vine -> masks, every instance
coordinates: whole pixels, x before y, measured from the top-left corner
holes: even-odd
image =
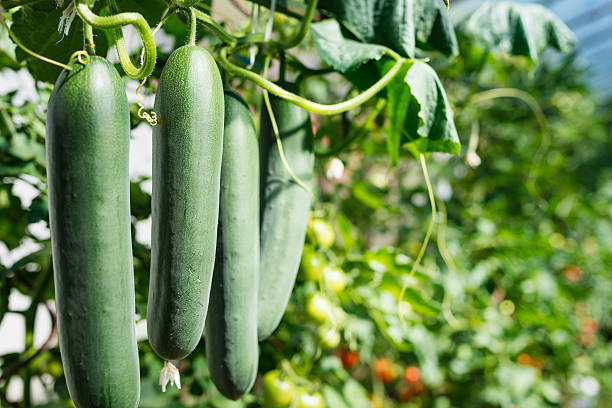
[[[83,0],[77,0],[76,10],[84,22],[98,29],[112,29],[117,43],[117,50],[122,68],[129,77],[137,80],[141,80],[149,76],[152,72],[155,66],[157,51],[150,28],[147,22],[140,13],[130,12],[120,13],[105,17],[96,15]],[[144,48],[144,55],[140,68],[138,68],[131,62],[121,27],[127,25],[133,25],[140,35]],[[108,0],[111,11],[116,13],[118,10],[115,0]]]

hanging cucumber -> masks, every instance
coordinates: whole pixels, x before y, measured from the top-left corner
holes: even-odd
[[[221,180],[219,224],[216,259],[209,308],[206,323],[206,352],[211,379],[222,394],[231,399],[237,400],[251,389],[256,378],[258,363],[257,314],[257,297],[259,254],[259,168],[258,141],[254,123],[248,107],[241,97],[230,91],[225,91],[225,117]]]
[[[260,270],[258,300],[258,336],[261,341],[270,336],[279,324],[286,307],[295,282],[304,242],[311,201],[309,193],[292,178],[282,161],[265,104],[262,109],[260,140],[261,225],[260,230]],[[270,101],[277,123],[284,153],[289,166],[298,178],[311,189],[314,163],[313,138],[309,112],[285,100],[271,96]],[[292,86],[283,85],[287,90]]]
[[[49,209],[60,348],[68,390],[76,406],[82,408],[137,407],[139,400],[139,366],[135,327],[135,301],[131,243],[128,162],[129,158],[130,118],[128,104],[122,80],[112,65],[103,58],[92,56],[86,64],[75,63],[72,70],[61,72],[49,101],[46,130],[47,170],[49,193]]]
[[[192,45],[185,45],[174,51],[163,69],[155,99],[155,110],[158,115],[158,124],[153,131],[152,246],[150,282],[147,315],[149,341],[154,351],[165,360],[177,360],[186,357],[193,351],[201,337],[207,311],[216,248],[223,128],[224,107],[222,81],[215,60],[205,49]]]

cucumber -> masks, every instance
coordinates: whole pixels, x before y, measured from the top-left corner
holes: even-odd
[[[223,88],[220,74],[214,59],[205,49],[187,44],[174,51],[163,69],[155,99],[155,110],[158,115],[158,124],[153,131],[152,239],[151,266],[147,316],[148,337],[153,350],[165,360],[177,360],[187,357],[195,348],[202,335],[207,311],[215,256],[218,213],[224,113]]]
[[[311,202],[310,195],[292,179],[281,160],[275,137],[265,105],[263,105],[260,136],[261,202],[260,247],[260,261],[258,303],[258,340],[264,340],[277,328],[289,300],[295,281],[303,247]],[[314,163],[313,136],[309,113],[305,110],[285,100],[271,96],[271,104],[277,122],[285,156],[291,170],[311,189]],[[284,85],[288,90],[293,87]]]
[[[228,398],[235,400],[247,393],[252,387],[256,378],[258,363],[257,312],[257,296],[259,257],[259,164],[257,132],[249,109],[240,96],[230,91],[225,91],[225,117],[221,180],[219,224],[216,259],[205,334],[206,352],[211,379],[222,394]]]
[[[86,65],[75,63],[72,71],[64,71],[58,78],[49,101],[46,128],[46,143],[49,210],[60,349],[68,390],[76,406],[82,408],[137,407],[139,400],[139,366],[135,327],[135,301],[131,241],[129,187],[129,166],[130,114],[122,80],[113,66],[103,58],[92,56]]]

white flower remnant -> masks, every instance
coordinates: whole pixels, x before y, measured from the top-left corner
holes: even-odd
[[[334,157],[327,163],[325,171],[326,177],[328,180],[333,180],[338,181],[343,177],[344,171],[344,165],[342,161],[338,158]]]
[[[69,35],[70,28],[75,18],[77,13],[74,2],[71,2],[66,9],[62,12],[62,16],[60,19],[58,27],[58,32],[62,33],[64,37]],[[58,1],[58,6],[62,6],[61,5]],[[63,0],[62,3],[63,5]]]
[[[177,368],[170,362],[166,361],[161,371],[160,376],[159,384],[160,384],[162,388],[162,392],[166,392],[166,387],[169,381],[171,386],[174,385],[179,389],[181,389],[180,378],[180,374]]]

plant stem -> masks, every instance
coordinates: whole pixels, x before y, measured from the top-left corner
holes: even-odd
[[[88,24],[98,29],[112,29],[116,38],[117,46],[117,51],[120,61],[122,67],[128,76],[134,79],[141,80],[149,76],[153,70],[155,65],[157,52],[150,28],[147,22],[140,13],[130,12],[121,13],[106,17],[99,16],[92,12],[88,6],[82,2],[84,0],[77,0],[76,8],[82,19]],[[140,35],[145,51],[143,60],[140,68],[136,68],[130,60],[130,56],[127,50],[121,27],[129,24],[133,25]],[[108,0],[111,11],[117,12],[116,0]]]
[[[83,24],[84,32],[84,47],[87,52],[91,54],[95,55],[95,46],[92,26],[84,22]]]
[[[188,44],[191,45],[195,46],[196,42],[197,28],[197,22],[196,18],[195,9],[190,7],[189,12],[189,16],[190,22],[189,31]]]
[[[314,113],[326,115],[332,115],[344,112],[360,105],[374,96],[391,82],[391,81],[400,70],[402,66],[407,60],[391,50],[385,52],[396,60],[394,66],[381,78],[376,83],[366,90],[353,98],[340,103],[328,105],[314,102],[288,91],[255,73],[235,65],[230,62],[227,55],[228,47],[222,47],[219,53],[219,59],[222,65],[231,73],[253,82],[267,91],[275,95]]]
[[[284,41],[270,41],[267,48],[271,48],[279,50],[281,49],[284,50],[292,48],[300,44],[306,35],[310,26],[312,20],[319,0],[309,0],[308,7],[304,16],[302,22],[298,31],[291,39]]]

